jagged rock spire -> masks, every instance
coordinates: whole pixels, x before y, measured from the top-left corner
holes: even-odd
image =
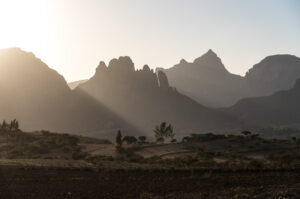
[[[165,89],[170,87],[169,84],[168,79],[166,75],[163,71],[158,71],[157,76],[158,74],[159,86],[160,88]]]
[[[96,72],[101,71],[107,70],[107,67],[104,61],[100,61],[100,62],[96,70]]]
[[[131,72],[135,71],[135,69],[134,64],[129,56],[121,56],[117,59],[112,59],[109,63],[108,68],[111,70],[113,70],[121,72]]]
[[[149,66],[148,65],[144,65],[143,67],[143,71],[151,72],[149,71],[151,71]]]

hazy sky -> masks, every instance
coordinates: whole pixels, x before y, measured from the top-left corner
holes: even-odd
[[[130,55],[138,69],[147,63],[151,68],[160,67],[168,68],[179,62],[182,57],[191,62],[209,49],[214,49],[230,72],[243,75],[251,67],[267,55],[276,54],[292,54],[300,56],[300,0],[209,0],[205,1],[195,0],[69,0],[19,0],[0,0],[0,48],[19,47],[34,54],[60,73],[69,81],[89,78],[93,74],[100,60],[107,62],[111,59],[123,55]]]

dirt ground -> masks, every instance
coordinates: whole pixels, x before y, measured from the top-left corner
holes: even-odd
[[[41,167],[14,167],[0,166],[0,198],[11,199],[70,199],[81,199],[96,198],[111,199],[126,198],[135,199],[166,198],[170,199],[217,198],[262,198],[300,198],[300,171],[266,171],[262,172],[250,171],[225,172],[193,171],[146,171],[94,170],[67,168],[54,169]]]

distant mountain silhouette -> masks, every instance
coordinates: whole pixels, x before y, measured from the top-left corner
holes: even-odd
[[[25,52],[17,48],[0,50],[0,120],[17,118],[24,130],[35,130],[44,129],[61,132],[81,134],[92,136],[113,138],[117,130],[121,129],[126,135],[153,134],[153,126],[163,121],[171,122],[178,133],[188,133],[192,131],[230,127],[236,124],[234,120],[220,112],[200,105],[191,99],[181,94],[169,86],[167,76],[162,72],[154,73],[146,64],[142,70],[135,70],[134,64],[129,57],[123,57],[111,60],[108,67],[101,61],[94,76],[86,82],[79,85],[75,90],[71,90],[62,76],[50,68],[31,53]]]
[[[267,57],[248,71],[245,77],[243,77],[229,73],[226,69],[217,55],[210,49],[207,53],[196,59],[191,63],[181,59],[180,63],[168,69],[157,69],[165,72],[170,82],[170,85],[176,87],[179,91],[196,100],[201,104],[213,107],[222,107],[231,106],[239,100],[246,97],[261,96],[269,95],[277,91],[291,88],[297,79],[300,78],[300,58],[289,55],[276,55]]]
[[[274,56],[269,56],[263,59],[262,61],[255,65],[247,72],[245,77],[247,84],[252,86],[252,90],[253,96],[271,95],[275,92],[292,88],[298,78],[300,78],[300,58],[292,55],[272,55]]]
[[[192,130],[200,130],[221,128],[225,128],[234,125],[232,119],[212,109],[203,106],[191,99],[181,94],[171,87],[169,85],[167,77],[163,72],[156,73],[150,70],[149,66],[145,65],[142,70],[135,70],[134,64],[129,57],[120,57],[117,59],[112,59],[107,66],[104,62],[100,62],[95,74],[91,79],[84,83],[79,85],[75,90],[84,92],[91,96],[98,101],[106,106],[115,113],[131,123],[140,130],[145,132],[152,133],[154,125],[164,121],[172,123],[178,131],[185,133]]]
[[[69,88],[73,90],[78,86],[83,83],[87,81],[88,80],[78,80],[80,81],[76,81],[68,83],[68,86],[71,87]]]
[[[298,79],[292,89],[284,91],[280,91],[270,96],[250,98],[241,100],[232,107],[223,109],[225,112],[230,113],[234,116],[239,118],[242,122],[248,125],[258,125],[262,126],[273,125],[282,125],[295,124],[300,122],[300,104],[299,106],[300,98],[300,79]]]
[[[104,135],[113,130],[122,129],[122,130],[135,131],[134,127],[113,113],[106,107],[84,93],[76,92],[71,91],[63,77],[49,67],[31,53],[25,52],[17,48],[0,50],[0,91],[1,95],[0,102],[0,120],[16,118],[20,121],[22,129],[29,130],[35,130],[44,129],[64,132],[85,134],[94,136],[98,134]]]

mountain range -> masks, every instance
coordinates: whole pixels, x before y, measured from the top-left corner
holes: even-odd
[[[106,106],[115,113],[133,125],[143,133],[152,132],[154,126],[162,121],[166,121],[177,125],[174,125],[177,131],[182,132],[209,129],[223,128],[232,127],[234,123],[232,119],[217,111],[203,106],[191,99],[179,93],[174,88],[170,87],[166,75],[161,71],[157,74],[146,65],[140,70],[135,70],[134,64],[130,58],[125,56],[117,59],[112,59],[107,66],[104,62],[100,62],[93,77],[86,82],[78,86],[74,91],[81,91],[92,97]]]
[[[299,97],[299,81],[294,82],[298,73],[299,58],[288,55],[278,55],[267,57],[249,71],[245,77],[234,75],[228,72],[216,54],[211,50],[190,64],[183,60],[171,69],[154,71],[146,64],[143,69],[137,70],[132,60],[126,56],[111,60],[107,65],[101,61],[96,69],[94,76],[76,85],[74,89],[70,89],[63,77],[40,60],[31,53],[25,52],[18,48],[0,50],[0,119],[10,120],[16,117],[24,130],[37,130],[44,129],[61,132],[86,135],[96,137],[113,138],[119,129],[127,135],[153,135],[154,126],[163,121],[169,122],[173,125],[177,135],[185,135],[190,133],[219,130],[229,130],[254,125],[258,126],[295,124],[300,122]],[[187,91],[174,86],[169,73],[173,70],[181,73],[182,86],[191,85],[183,81],[188,80],[198,86],[198,90],[202,89],[203,94],[196,93],[191,89]],[[213,95],[213,103],[231,103],[235,100],[239,102],[226,108],[211,108],[199,103],[200,99],[205,99],[207,103]],[[266,97],[252,97],[256,95],[271,95]],[[238,99],[244,95],[248,98],[240,100]],[[192,93],[194,95],[189,98],[188,93]],[[205,81],[210,82],[207,87]],[[198,84],[200,79],[203,84]],[[194,70],[194,74],[188,71]],[[197,70],[203,72],[197,74]],[[286,89],[286,91],[276,91]]]
[[[212,107],[228,107],[234,105],[239,100],[248,97],[254,97],[270,95],[278,91],[292,88],[295,82],[300,76],[300,58],[290,55],[277,55],[269,56],[265,58],[248,71],[244,77],[230,73],[225,67],[219,57],[211,49],[209,51],[192,62],[188,62],[183,59],[179,63],[168,69],[157,69],[164,71],[169,79],[170,85],[175,87],[182,93],[196,100],[201,104]]]

